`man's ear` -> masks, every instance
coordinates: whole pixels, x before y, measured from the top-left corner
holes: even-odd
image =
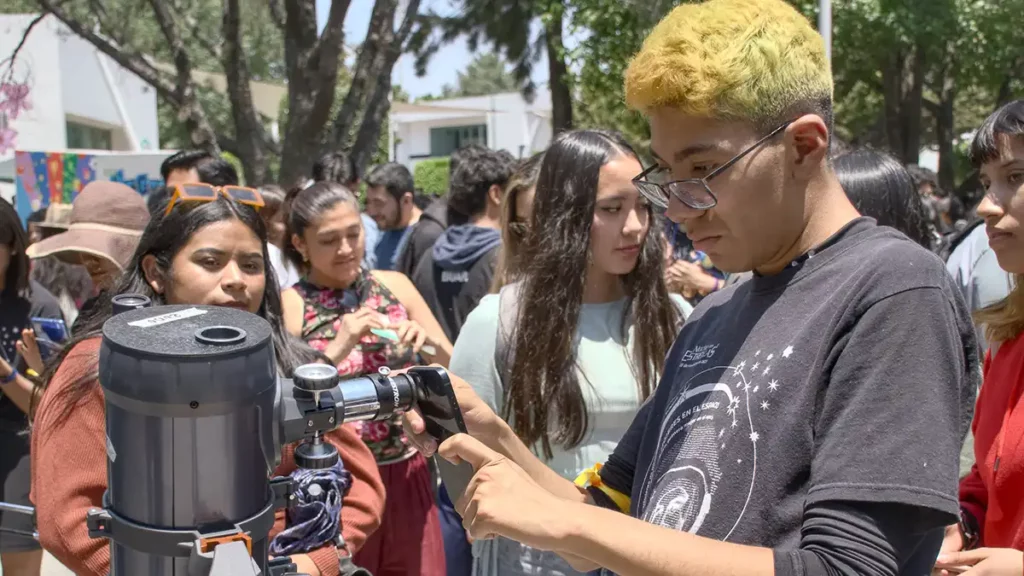
[[[166,279],[163,273],[159,268],[156,258],[151,254],[144,256],[141,265],[146,281],[156,294],[164,294],[166,287]]]
[[[492,184],[488,191],[488,198],[489,202],[495,205],[501,207],[502,199],[504,192],[501,186],[497,184]]]
[[[808,179],[814,175],[822,164],[827,161],[830,134],[827,125],[820,116],[813,114],[806,114],[795,120],[785,130],[785,140],[792,153],[790,166],[794,174],[802,179]]]
[[[414,192],[405,192],[402,196],[400,203],[402,207],[410,206],[408,207],[414,206]]]

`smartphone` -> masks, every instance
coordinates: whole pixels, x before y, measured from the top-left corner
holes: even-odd
[[[63,319],[32,317],[30,320],[37,339],[45,338],[54,343],[63,343],[68,339],[69,333]]]
[[[58,351],[63,343],[67,341],[69,337],[69,332],[63,320],[50,318],[32,317],[30,321],[32,325],[40,351],[41,355],[45,361],[54,353]]]
[[[416,367],[408,370],[417,383],[417,408],[425,420],[426,430],[439,444],[454,435],[460,433],[467,433],[465,423],[447,372],[441,367]],[[453,502],[463,494],[474,474],[472,466],[465,462],[453,464],[441,457],[435,455],[435,461],[442,480]]]

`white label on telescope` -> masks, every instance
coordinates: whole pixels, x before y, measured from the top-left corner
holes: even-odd
[[[106,439],[106,448],[108,457],[112,463],[116,460],[117,455],[109,436],[107,434]]]
[[[131,326],[145,328],[153,327],[180,320],[206,314],[206,311],[196,308],[192,308],[184,310],[178,311],[148,318],[141,320],[128,323]]]

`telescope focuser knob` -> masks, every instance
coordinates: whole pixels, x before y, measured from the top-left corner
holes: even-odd
[[[333,389],[338,385],[340,378],[337,369],[333,366],[322,364],[307,364],[298,367],[294,371],[292,377],[293,384],[296,388],[310,392],[321,392]]]
[[[296,466],[303,469],[316,470],[328,469],[334,466],[339,460],[339,455],[337,450],[333,445],[323,442],[319,436],[314,439],[315,440],[303,442],[296,447],[294,454]]]

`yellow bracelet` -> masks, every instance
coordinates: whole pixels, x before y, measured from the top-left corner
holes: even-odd
[[[596,488],[608,496],[621,512],[628,514],[630,510],[631,502],[631,498],[625,494],[614,489],[606,485],[602,480],[600,476],[600,470],[603,465],[599,463],[594,466],[580,473],[575,480],[575,484],[581,488],[592,487]]]
[[[39,378],[40,376],[37,372],[30,368],[28,369],[27,369],[25,373],[29,376],[35,378]]]

